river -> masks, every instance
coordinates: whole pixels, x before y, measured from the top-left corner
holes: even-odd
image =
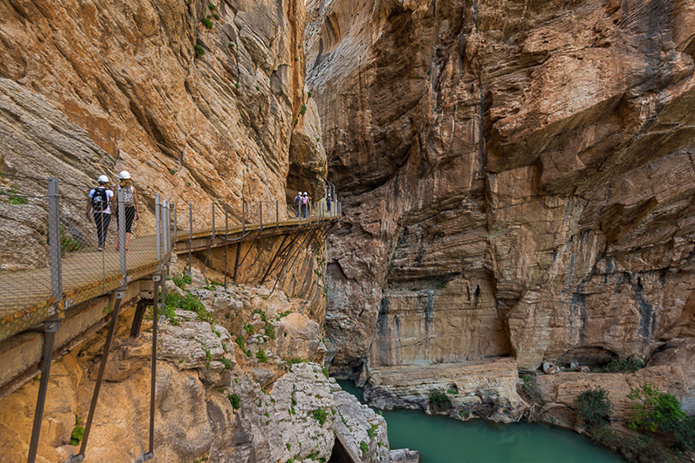
[[[441,416],[431,416],[415,410],[396,410],[382,412],[388,424],[388,435],[391,448],[407,448],[420,451],[422,463],[625,463],[620,456],[594,444],[587,438],[568,430],[547,425],[522,423],[500,425],[480,420],[464,422]],[[356,396],[359,400],[363,400],[361,391],[348,381],[338,381],[342,388]]]

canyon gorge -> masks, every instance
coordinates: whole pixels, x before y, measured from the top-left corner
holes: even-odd
[[[167,281],[169,291],[195,294],[215,320],[199,320],[184,311],[163,322],[157,392],[157,445],[167,461],[271,462],[330,460],[338,438],[359,461],[396,461],[398,453],[390,452],[384,419],[343,392],[330,376],[357,382],[373,408],[417,408],[463,420],[478,418],[507,423],[529,418],[585,432],[573,402],[579,393],[597,385],[606,389],[615,409],[615,429],[626,431],[630,389],[648,382],[676,397],[685,413],[695,414],[695,130],[695,4],[689,0],[201,0],[154,1],[0,0],[0,188],[23,192],[40,191],[47,177],[59,177],[69,229],[81,230],[85,191],[99,175],[130,171],[143,201],[142,230],[154,229],[154,194],[161,193],[175,203],[192,205],[196,227],[210,226],[209,205],[227,206],[234,221],[243,217],[243,202],[291,203],[298,190],[320,199],[327,181],[335,185],[344,214],[323,245],[301,252],[290,279],[275,291],[254,285],[272,252],[251,256],[260,267],[247,266],[245,285],[214,288],[224,267],[219,254],[194,266],[192,283],[184,288]],[[89,461],[133,461],[144,447],[148,400],[148,335],[127,341],[125,312],[99,407],[112,413],[98,418]],[[77,416],[85,416],[103,329],[56,361],[38,462],[61,462],[71,455],[70,435]],[[45,206],[32,204],[31,216],[16,208],[0,208],[0,271],[30,271],[47,257]],[[0,443],[10,451],[0,461],[19,462],[27,450],[37,383],[30,381],[0,399]],[[643,360],[639,372],[600,373],[610,361]],[[431,389],[451,390],[451,408],[438,411],[428,400]],[[188,272],[182,262],[172,263],[171,276]],[[251,209],[252,218],[262,220],[275,212]]]

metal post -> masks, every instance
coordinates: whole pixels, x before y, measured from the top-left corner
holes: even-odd
[[[177,211],[176,204],[173,204],[173,230],[172,251],[177,239]]]
[[[190,277],[192,274],[192,245],[193,231],[192,208],[192,204],[189,204],[189,262],[188,273]]]
[[[264,202],[260,201],[259,209],[260,219],[260,230],[264,229],[263,228],[263,203]]]
[[[51,279],[51,290],[52,296],[55,300],[54,316],[44,326],[44,339],[41,368],[41,375],[28,456],[28,463],[34,463],[36,458],[49,379],[55,340],[55,333],[60,327],[60,323],[57,319],[57,314],[59,302],[62,297],[62,270],[60,236],[59,189],[58,179],[50,178],[48,185],[49,229],[48,231]]]
[[[225,291],[227,288],[227,272],[228,262],[227,264],[228,256],[228,237],[229,233],[228,220],[228,207],[226,202],[224,207],[225,219],[225,234],[224,257],[224,281]]]
[[[161,261],[161,226],[160,228],[161,223],[160,214],[161,214],[160,201],[160,195],[155,193],[155,219],[156,235],[155,233],[156,241],[156,257],[157,261]]]
[[[72,457],[69,461],[74,461],[79,462],[83,461],[94,416],[102,382],[106,364],[114,334],[116,325],[121,303],[125,295],[125,288],[120,288],[115,294],[116,298],[113,311],[111,315],[111,320],[103,350],[101,362],[90,407],[83,438],[81,445],[79,454]]]
[[[279,200],[276,200],[276,229],[279,225]]]
[[[124,190],[119,188],[117,197],[118,203],[119,238],[120,269],[121,273],[123,276],[123,284],[125,284],[127,272],[126,251],[126,217],[124,199]]]
[[[165,230],[166,238],[166,243],[165,241],[167,260],[170,255],[171,249],[171,204],[167,199],[166,204],[166,226]]]
[[[212,206],[212,238],[214,241],[215,235],[215,204],[213,201]]]
[[[148,454],[143,455],[143,461],[148,461],[144,459],[148,457],[152,458],[154,451],[154,437],[155,405],[156,383],[157,349],[158,322],[159,316],[159,287],[162,280],[162,275],[154,275],[154,288],[155,292],[154,305],[155,315],[153,319],[152,334],[153,332],[152,345],[151,388],[150,413],[149,444],[149,450]],[[165,301],[162,301],[162,306],[165,306]]]

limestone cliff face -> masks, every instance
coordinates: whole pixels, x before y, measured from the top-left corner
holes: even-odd
[[[695,6],[686,0],[650,1],[499,2],[486,0],[380,1],[314,0],[308,3],[306,43],[308,68],[307,82],[318,103],[331,178],[348,193],[342,225],[329,242],[328,357],[336,371],[356,375],[364,364],[373,369],[461,362],[499,356],[515,356],[521,369],[536,369],[544,362],[578,362],[592,366],[634,354],[645,357],[686,337],[692,343],[695,296],[693,201],[695,197],[695,65]]]
[[[121,169],[129,170],[146,206],[152,207],[155,193],[163,194],[174,203],[193,203],[196,222],[202,226],[209,222],[209,203],[227,204],[236,217],[241,217],[241,199],[285,202],[289,177],[291,189],[322,190],[325,167],[315,106],[306,96],[304,82],[305,66],[302,45],[305,6],[302,0],[221,1],[196,0],[115,2],[110,0],[60,2],[3,0],[0,5],[0,170],[4,174],[0,186],[32,194],[46,191],[42,180],[53,175],[62,180],[63,203],[69,215],[83,209],[84,191],[95,183],[97,175],[107,173],[113,181]],[[12,210],[3,213],[15,229],[37,228]],[[2,260],[13,269],[31,266],[31,259],[2,253]],[[145,210],[142,222],[148,229],[155,225]],[[303,169],[301,179],[291,174],[291,164]],[[81,227],[78,218],[72,226]]]

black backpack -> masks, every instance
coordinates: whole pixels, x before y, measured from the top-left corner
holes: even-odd
[[[105,211],[108,207],[108,197],[105,188],[100,187],[95,189],[92,199],[92,206],[95,212],[101,212]]]

